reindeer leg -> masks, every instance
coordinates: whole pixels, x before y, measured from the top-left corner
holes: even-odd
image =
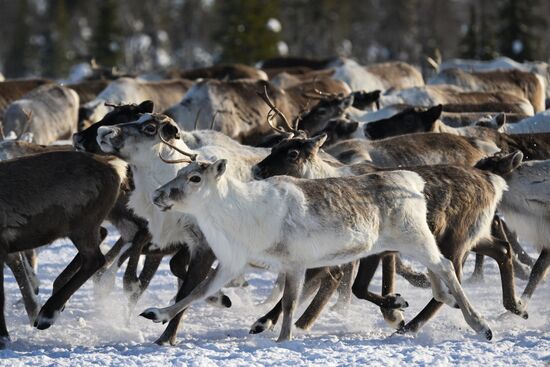
[[[393,254],[389,254],[382,257],[382,295],[387,301],[393,297],[395,303],[401,297],[400,303],[401,301],[403,308],[407,307],[408,303],[402,299],[402,297],[398,294],[394,294],[395,290],[395,284],[396,262],[397,255]],[[386,322],[394,328],[398,329],[404,326],[404,316],[401,309],[381,307],[380,310]]]
[[[397,274],[398,274],[405,279],[412,285],[416,287],[425,288],[430,288],[430,282],[426,274],[418,272],[413,269],[409,266],[403,263],[399,255],[395,255],[396,270]]]
[[[7,244],[1,243],[0,252],[0,350],[5,349],[10,340],[9,334],[7,328],[5,318],[5,312],[4,308],[5,304],[4,283],[4,263],[7,257],[7,254],[4,249],[7,248]]]
[[[246,267],[246,262],[237,266],[230,267],[220,264],[201,282],[184,298],[173,305],[161,309],[155,308],[150,308],[141,313],[140,315],[155,322],[166,322],[172,319],[178,314],[185,310],[188,306],[197,301],[203,300],[218,291],[231,280],[242,273]]]
[[[345,273],[340,267],[330,267],[325,269],[325,277],[321,280],[321,284],[317,293],[308,307],[297,321],[296,326],[304,330],[309,330],[313,325],[320,315],[322,311],[339,285]],[[349,267],[345,270],[353,274],[353,267]],[[351,275],[348,279],[352,279]]]
[[[17,282],[23,298],[23,302],[28,316],[31,323],[31,326],[38,313],[40,308],[39,305],[38,300],[34,291],[32,283],[28,276],[24,263],[25,259],[23,253],[18,252],[8,255],[6,263],[10,268]]]
[[[523,280],[529,279],[529,275],[534,262],[521,246],[517,240],[515,233],[512,233],[504,221],[497,215],[495,215],[492,227],[492,236],[497,239],[510,243],[512,250],[512,257],[514,272],[515,276]]]
[[[380,254],[368,256],[360,260],[359,270],[352,288],[354,295],[360,299],[366,300],[373,303],[381,308],[392,309],[398,309],[407,307],[408,303],[398,294],[389,294],[385,296],[378,295],[369,291],[368,288],[382,257]]]
[[[21,257],[23,267],[30,282],[35,295],[39,295],[39,290],[40,282],[36,274],[38,262],[37,252],[33,249],[34,250],[29,250],[24,252],[24,256]]]
[[[503,295],[503,304],[506,309],[515,314],[527,319],[528,317],[525,307],[520,300],[516,298],[515,294],[514,271],[512,261],[512,251],[508,242],[493,238],[492,242],[484,242],[477,244],[473,250],[478,253],[491,257],[496,261],[499,267],[501,278],[501,283]]]
[[[505,235],[507,240],[510,244],[512,248],[514,254],[516,254],[519,261],[524,264],[532,268],[534,266],[535,260],[529,256],[519,243],[517,239],[517,235],[513,232],[510,229],[506,223],[499,216],[495,216],[498,223]]]
[[[332,309],[337,311],[344,310],[351,302],[353,279],[356,274],[356,270],[358,269],[358,261],[356,261],[340,266],[342,275],[339,280],[335,278],[329,279],[330,283],[334,283],[334,280],[337,280],[338,299],[336,303],[332,308]],[[330,289],[330,285],[327,283],[328,289]]]
[[[139,277],[140,291],[140,297],[148,287],[153,277],[156,273],[161,263],[164,256],[162,255],[154,255],[146,255],[144,265]]]
[[[208,274],[215,259],[213,252],[209,249],[204,249],[202,250],[198,250],[190,261],[188,267],[187,272],[185,272],[185,266],[179,269],[173,261],[170,262],[171,270],[179,277],[184,280],[176,296],[176,303],[186,298],[200,283],[205,281]],[[156,344],[161,345],[176,345],[176,336],[179,325],[186,309],[184,309],[171,319],[168,325],[161,336],[155,341]]]
[[[40,311],[35,321],[34,326],[41,330],[49,328],[54,323],[56,318],[68,300],[104,263],[104,257],[99,248],[101,240],[99,230],[95,229],[88,237],[86,232],[80,235],[71,238],[79,252],[75,258],[67,268],[72,264],[77,263],[81,265],[74,275],[65,283],[57,289],[43,306]]]
[[[550,265],[550,250],[545,248],[541,253],[534,265],[527,285],[521,297],[525,306],[532,296],[539,282],[544,278],[545,274],[548,269]]]
[[[410,321],[403,327],[402,327],[396,332],[402,334],[409,332],[416,332],[433,317],[434,317],[444,303],[439,301],[435,298],[432,298],[426,306]],[[442,292],[445,292],[441,287],[440,279],[439,278],[435,281],[431,281],[432,288],[432,292],[434,295],[441,295],[436,298],[447,299],[448,299],[448,295],[442,295]],[[460,266],[455,267],[455,269],[460,269],[462,259],[454,261]],[[456,302],[454,298],[451,306],[455,307]],[[429,276],[433,277],[436,275],[429,271]],[[457,277],[461,277],[460,271],[457,275]]]
[[[301,269],[285,273],[285,284],[283,296],[283,319],[281,331],[277,340],[279,342],[291,340],[292,336],[293,315],[297,305],[299,295],[300,295],[304,279],[304,275],[305,271]]]
[[[62,273],[57,276],[53,283],[52,295],[59,291],[63,286],[69,282],[72,277],[77,273],[80,268],[82,264],[82,257],[80,253],[77,253],[76,255],[66,268],[62,272]]]
[[[475,263],[474,270],[471,276],[467,281],[474,283],[482,282],[484,278],[483,268],[484,262],[484,257],[483,255],[478,253],[475,258]]]
[[[124,251],[125,247],[128,247],[127,243],[121,235],[117,240],[110,250],[105,254],[105,265],[95,274],[93,278],[95,283],[97,284],[102,282],[102,278],[104,275],[110,268],[114,263],[118,261],[121,255],[125,255],[127,251]],[[117,263],[117,268],[119,266]]]
[[[282,297],[267,314],[259,318],[252,326],[249,333],[254,334],[260,333],[274,326],[277,322],[282,312]],[[306,299],[317,289],[318,289],[323,279],[327,274],[327,268],[320,268],[308,269],[305,274],[305,285],[304,285],[301,299]],[[282,278],[282,284],[284,289],[285,273],[279,273],[278,280]]]
[[[129,251],[129,260],[123,278],[123,289],[129,299],[129,310],[131,311],[141,295],[143,291],[137,275],[137,269],[140,257],[144,247],[150,240],[149,232],[145,229],[140,229],[135,235],[132,241]]]
[[[282,294],[284,286],[284,273],[279,273],[271,293],[266,300],[261,303],[262,304],[268,304],[280,299],[281,299]]]
[[[461,277],[461,272],[462,256],[455,259],[454,263],[455,264],[441,255],[439,261],[431,261],[425,264],[431,272],[432,272],[444,282],[457,302],[463,314],[465,321],[469,324],[472,329],[481,334],[488,340],[492,340],[492,332],[487,324],[479,314],[478,314],[470,303],[461,286],[459,280]]]
[[[195,285],[206,277],[214,260],[214,256],[208,257],[201,256],[203,252],[198,252],[196,256],[192,261],[187,246],[183,246],[170,260],[170,271],[177,277],[178,285],[178,291],[173,302],[176,302],[185,297],[182,288],[187,277],[187,267],[192,272],[194,268],[196,274],[188,279],[199,278]],[[176,345],[176,336],[179,325],[183,316],[183,312],[171,320],[159,338],[154,342],[159,345]],[[197,269],[201,271],[201,273],[197,273]],[[208,255],[208,251],[205,253]]]

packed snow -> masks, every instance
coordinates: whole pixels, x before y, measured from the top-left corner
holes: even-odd
[[[100,302],[96,300],[93,283],[91,279],[70,299],[55,325],[42,332],[31,327],[22,304],[18,303],[20,293],[10,271],[5,271],[6,317],[13,342],[4,350],[0,350],[0,366],[149,366],[169,366],[318,365],[327,366],[346,365],[407,366],[423,365],[438,366],[456,365],[465,366],[550,366],[550,283],[541,283],[529,305],[529,320],[506,314],[502,304],[498,269],[494,261],[486,260],[485,279],[482,283],[465,282],[465,289],[472,302],[486,318],[493,329],[493,342],[482,341],[466,324],[460,312],[447,306],[416,335],[392,336],[393,331],[384,322],[378,309],[372,304],[355,299],[344,313],[327,309],[310,332],[296,331],[293,342],[275,343],[279,328],[256,336],[248,333],[250,325],[272,305],[259,305],[269,295],[276,275],[260,270],[246,274],[249,287],[225,289],[233,302],[232,308],[222,309],[203,303],[192,306],[183,322],[178,335],[179,344],[174,347],[160,347],[152,343],[165,327],[137,316],[146,307],[168,305],[176,291],[176,279],[170,273],[167,260],[163,263],[149,289],[128,318],[125,297],[122,291],[122,268],[118,273],[114,290]],[[53,280],[74,256],[75,250],[69,240],[61,240],[40,250],[38,271],[41,282],[40,297],[42,304],[50,294]],[[407,320],[411,318],[431,299],[431,291],[413,287],[398,277],[397,289],[411,304],[406,311]],[[465,278],[469,277],[473,268],[473,256],[465,263]],[[380,291],[381,275],[378,271],[371,290]],[[112,234],[106,240],[111,246],[116,239],[116,232],[110,228]],[[518,294],[527,282],[517,281]]]

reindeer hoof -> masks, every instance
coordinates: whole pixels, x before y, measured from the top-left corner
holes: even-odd
[[[169,320],[162,316],[159,309],[155,308],[150,308],[138,315],[148,319],[149,319],[156,323],[161,323],[159,322],[165,323]]]
[[[178,343],[177,342],[176,338],[169,338],[168,340],[164,338],[160,337],[154,343],[158,345],[159,346],[174,346]]]
[[[229,308],[232,306],[232,302],[230,298],[228,296],[224,295],[216,295],[207,298],[206,301],[207,302],[212,305],[219,307]]]
[[[249,332],[249,334],[258,334],[266,330],[271,329],[274,325],[271,319],[264,319],[260,318],[262,319],[257,320],[252,326]]]
[[[221,299],[221,305],[227,308],[230,308],[232,305],[231,299],[228,296],[224,295],[223,295]]]
[[[396,309],[403,309],[408,307],[409,306],[408,302],[399,294],[398,293],[394,294],[390,294],[384,297],[386,298],[387,304],[385,308]]]
[[[398,330],[402,329],[405,325],[403,312],[399,309],[381,309],[384,319],[392,328]]]
[[[40,330],[44,330],[49,328],[49,327],[53,325],[60,312],[59,310],[51,311],[53,312],[45,311],[43,307],[39,313],[34,322],[34,327],[35,327]]]
[[[493,335],[491,330],[490,329],[486,329],[483,333],[485,337],[488,341],[492,340]]]
[[[519,299],[516,299],[516,302],[508,305],[506,308],[508,310],[513,314],[521,317],[524,319],[528,319],[529,315],[526,309],[526,304],[523,300]]]

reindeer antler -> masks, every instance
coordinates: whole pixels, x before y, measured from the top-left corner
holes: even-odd
[[[270,107],[270,111],[268,111],[267,116],[267,121],[270,126],[276,131],[285,134],[291,133],[295,133],[296,131],[292,126],[284,114],[278,109],[270,98],[269,98],[267,90],[267,86],[264,85],[264,93],[257,92],[258,96]],[[289,131],[285,131],[285,130],[281,128],[276,126],[272,121],[275,115],[279,115],[287,127],[288,127]]]
[[[322,100],[327,99],[331,99],[339,97],[343,96],[342,95],[341,93],[332,93],[324,92],[318,89],[317,86],[317,76],[315,76],[313,80],[313,94],[310,92],[304,92],[302,95],[307,98],[312,99],[320,99]]]
[[[122,102],[117,104],[115,103],[108,102],[104,102],[104,105],[108,107],[116,108],[126,105]]]
[[[160,124],[158,131],[158,134],[160,139],[163,143],[179,153],[190,158],[185,158],[173,160],[169,160],[162,157],[161,153],[159,151],[159,157],[163,162],[172,164],[185,162],[190,163],[196,160],[197,154],[187,152],[181,149],[169,142],[165,139],[162,133],[162,127],[169,122],[165,121]]]
[[[214,130],[213,129],[215,122],[217,116],[220,111],[218,110],[216,110],[213,116],[211,121],[210,130]]]
[[[193,130],[197,130],[199,118],[202,111],[202,108],[199,108],[195,117],[194,123],[194,127]]]

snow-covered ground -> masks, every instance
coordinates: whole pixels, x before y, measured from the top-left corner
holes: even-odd
[[[484,283],[465,285],[466,293],[492,326],[494,338],[490,343],[477,337],[464,321],[460,311],[446,307],[415,336],[393,336],[374,305],[355,299],[345,314],[327,310],[310,333],[296,331],[294,341],[275,344],[278,329],[258,335],[248,335],[249,326],[269,308],[257,305],[269,295],[275,275],[262,271],[246,274],[250,287],[226,290],[234,305],[228,309],[215,308],[204,303],[195,305],[190,309],[178,335],[180,343],[174,347],[159,347],[152,343],[164,328],[136,315],[146,307],[168,305],[176,290],[176,282],[165,261],[129,321],[125,320],[125,298],[121,289],[121,271],[117,278],[116,287],[107,299],[99,304],[94,301],[94,288],[91,280],[73,296],[54,326],[44,332],[31,328],[23,307],[16,303],[20,296],[14,279],[6,269],[6,315],[13,342],[8,349],[0,351],[0,366],[134,366],[176,366],[311,365],[325,366],[346,365],[407,366],[421,365],[440,366],[539,366],[550,365],[550,283],[541,284],[529,306],[529,320],[504,314],[497,265],[491,260],[486,260]],[[42,282],[40,298],[43,303],[51,292],[52,281],[76,253],[69,241],[62,240],[40,251],[39,276]],[[411,305],[406,311],[408,320],[430,300],[430,291],[414,288],[399,277],[398,289]],[[467,261],[465,273],[467,278],[472,270],[473,257]],[[376,273],[373,290],[379,291],[381,275]],[[517,281],[518,294],[524,289],[525,281]],[[107,240],[112,244],[116,238],[113,234]]]

